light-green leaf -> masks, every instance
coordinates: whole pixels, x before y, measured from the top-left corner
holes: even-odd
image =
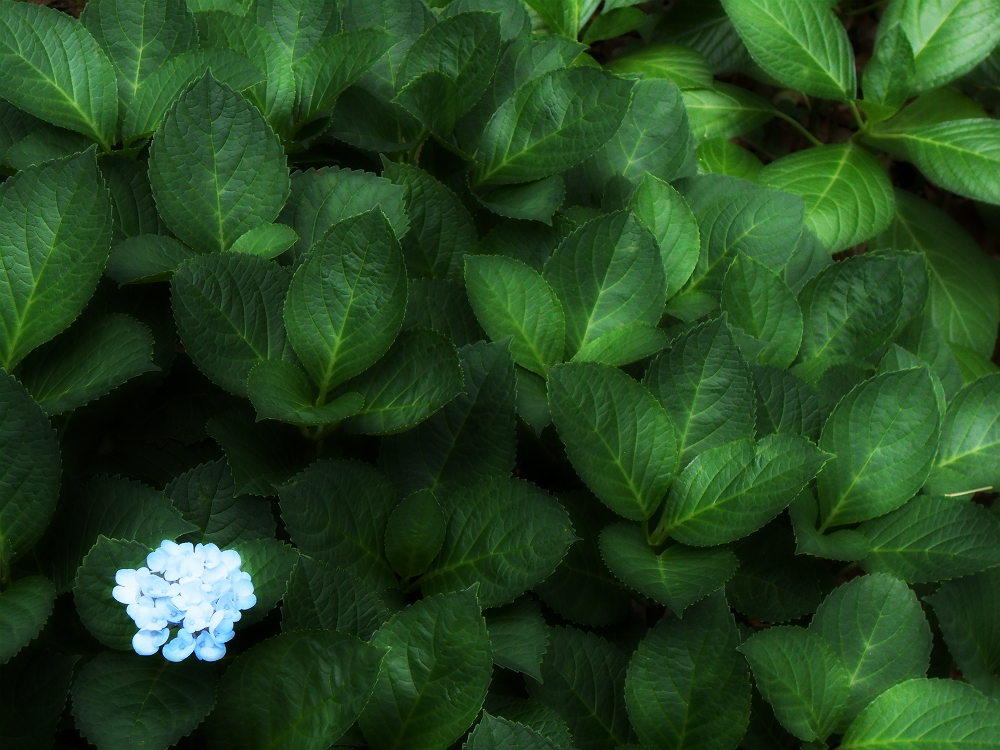
[[[252,368],[247,378],[247,391],[260,419],[273,419],[300,426],[314,426],[335,424],[358,413],[364,404],[364,398],[356,392],[347,392],[326,403],[317,403],[314,389],[305,372],[298,364],[277,359],[261,361]]]
[[[664,79],[674,84],[681,90],[711,88],[713,84],[712,71],[704,57],[697,51],[689,47],[672,44],[649,44],[615,58],[605,65],[606,69],[621,75],[634,74],[641,74],[645,80]]]
[[[752,636],[739,647],[749,663],[758,689],[773,708],[776,717],[787,730],[803,741],[825,740],[838,724],[848,699],[850,676],[842,660],[825,640],[816,632],[793,626],[780,626],[761,631]]]
[[[302,750],[324,750],[343,735],[358,717],[372,693],[386,652],[348,635],[322,630],[287,633],[270,638],[238,657],[227,670],[219,686],[218,708],[207,725],[209,742],[217,746],[233,745],[253,750],[280,747]]]
[[[935,399],[933,383],[927,367],[882,374],[862,383],[841,400],[824,426],[818,447],[836,455],[823,469],[817,480],[822,522],[821,529],[875,518],[896,509],[913,496],[926,480],[937,452],[941,431],[941,419]]]
[[[699,173],[716,173],[728,175],[750,181],[755,181],[763,168],[763,163],[748,150],[726,139],[719,137],[702,142],[696,149],[696,155]]]
[[[753,57],[763,70],[785,85],[815,96],[849,102],[856,98],[856,76],[853,49],[845,28],[827,4],[822,2],[800,2],[796,0],[721,0],[731,21]]]
[[[388,649],[373,695],[360,717],[359,726],[370,747],[376,750],[402,748],[425,750],[447,747],[465,733],[480,712],[491,679],[492,669],[489,636],[473,589],[424,598],[393,616],[372,638],[372,646]]]
[[[960,391],[949,406],[943,422],[940,446],[926,488],[933,493],[968,493],[986,487],[1000,488],[1000,373],[992,373],[975,380]]]
[[[670,748],[698,747],[707,750],[732,750],[743,737],[749,721],[751,692],[747,665],[736,650],[740,640],[740,635],[723,593],[718,592],[688,610],[684,619],[672,617],[658,622],[647,634],[632,657],[625,684],[625,696],[631,721],[644,746]]]
[[[282,224],[265,223],[257,226],[237,238],[228,251],[257,256],[267,259],[273,259],[292,247],[299,239],[297,234],[289,227]]]
[[[217,80],[209,73],[181,95],[158,128],[151,147],[149,177],[158,210],[167,226],[183,241],[194,249],[207,252],[227,250],[239,236],[261,224],[271,222],[277,217],[289,194],[289,179],[282,146],[259,111],[239,93]]]
[[[635,217],[652,232],[658,243],[666,276],[666,295],[668,299],[674,296],[689,279],[697,263],[700,252],[700,238],[697,220],[682,196],[668,183],[650,174],[646,174],[632,195],[629,206]]]
[[[677,462],[677,453],[674,429],[664,409],[648,391],[624,373],[609,365],[574,363],[554,368],[549,379],[549,403],[554,422],[571,463],[598,498],[613,511],[631,520],[644,521],[656,511],[673,479]]]
[[[963,119],[917,128],[902,135],[909,157],[920,170],[941,187],[964,196],[1000,206],[1000,191],[993,178],[1000,165],[1000,147],[996,144],[1000,136],[1000,123],[992,119]]]
[[[10,370],[29,352],[67,328],[80,313],[93,293],[107,260],[111,242],[112,216],[111,203],[96,161],[95,148],[84,153],[26,169],[5,182],[0,190],[0,245],[4,248],[0,268],[0,367]],[[35,8],[28,4],[13,7]]]
[[[697,142],[701,142],[718,137],[731,138],[744,134],[770,121],[775,115],[776,110],[771,103],[744,88],[716,81],[713,88],[696,89],[683,92],[684,102],[692,132]]]
[[[41,576],[29,576],[15,581],[4,591],[0,594],[0,664],[5,664],[41,631],[53,609],[56,593],[55,588],[49,580]]]

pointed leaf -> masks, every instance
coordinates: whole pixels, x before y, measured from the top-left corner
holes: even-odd
[[[385,547],[386,557],[397,574],[405,580],[423,574],[442,548],[446,533],[447,520],[433,492],[424,488],[402,499],[390,516],[385,529]]]
[[[459,283],[436,278],[426,279],[409,279],[407,286],[407,306],[403,324],[403,331],[415,328],[428,328],[447,335],[457,347],[463,347],[484,340],[486,336],[478,322],[472,309],[464,286]]]
[[[674,296],[689,279],[697,263],[700,252],[700,238],[697,220],[681,195],[666,182],[647,174],[632,195],[629,205],[636,218],[653,233],[659,246],[666,276],[666,295],[668,299]]]
[[[523,673],[537,680],[541,679],[540,666],[549,641],[549,626],[544,622],[538,602],[525,597],[510,604],[491,610],[485,614],[494,664]]]
[[[304,427],[335,424],[359,412],[364,403],[364,398],[356,392],[347,392],[327,403],[317,404],[313,388],[304,370],[296,364],[281,360],[265,360],[254,366],[247,378],[248,395],[256,410],[259,419],[273,419]]]
[[[934,493],[967,493],[987,486],[1000,487],[1000,372],[984,376],[966,386],[953,399],[944,418],[940,447],[927,483],[927,490]]]
[[[712,72],[704,57],[693,48],[672,44],[649,44],[615,58],[606,64],[606,68],[621,75],[640,74],[644,76],[644,80],[665,79],[683,90],[712,88],[713,79]]]
[[[293,246],[298,240],[298,236],[291,228],[281,224],[265,223],[257,226],[239,237],[228,250],[232,252],[258,256],[267,259],[273,259],[280,255]]]
[[[683,97],[690,124],[696,143],[719,137],[728,139],[744,134],[770,121],[775,115],[775,109],[771,103],[744,88],[716,81],[713,88],[696,89],[683,92]]]
[[[477,198],[481,204],[497,215],[515,219],[539,221],[551,225],[553,215],[565,201],[566,195],[565,185],[562,177],[556,175],[533,182],[513,185],[504,185],[497,187],[484,196]]]
[[[5,664],[41,631],[53,609],[56,591],[52,583],[42,576],[29,576],[14,581],[4,592],[0,593],[0,648],[0,664]]]
[[[184,261],[197,256],[197,252],[172,237],[148,234],[138,234],[114,245],[109,256],[104,275],[117,282],[121,286],[133,283],[150,283],[169,280]]]
[[[555,750],[557,746],[543,735],[524,725],[501,718],[496,718],[484,712],[483,717],[476,727],[470,734],[466,747],[470,750]]]

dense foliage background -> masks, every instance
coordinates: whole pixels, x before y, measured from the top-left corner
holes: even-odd
[[[1000,0],[684,0],[633,4],[627,0],[105,0],[30,3],[0,0],[0,737],[4,750],[51,747],[382,748],[546,750],[842,748],[988,750],[1000,740],[1000,370],[998,364],[1000,177]],[[111,595],[117,569],[138,567],[163,538],[237,549],[258,595],[217,664],[133,654],[134,625]]]

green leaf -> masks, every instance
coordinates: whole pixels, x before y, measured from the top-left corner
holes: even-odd
[[[356,391],[364,399],[364,404],[356,414],[345,420],[342,426],[345,432],[384,435],[407,430],[428,418],[463,391],[463,373],[455,346],[442,334],[424,329],[413,329],[400,334],[384,357],[364,374],[344,384],[337,392]]]
[[[863,524],[857,529],[868,541],[871,548],[861,565],[869,572],[886,572],[911,583],[945,580],[971,574],[1000,565],[1000,520],[985,508],[966,499],[918,495],[897,510],[881,518]]]
[[[993,265],[974,240],[948,215],[933,205],[905,191],[896,191],[896,217],[888,229],[873,241],[874,247],[915,250],[924,254],[929,268],[930,282],[927,309],[934,326],[939,329],[949,343],[965,346],[988,357],[992,355],[1000,319],[1000,290],[996,285]]]
[[[743,736],[749,720],[751,692],[747,665],[737,652],[740,635],[723,594],[718,592],[689,609],[684,619],[674,618],[659,621],[647,634],[632,657],[626,678],[625,693],[629,716],[642,743],[647,747],[702,747],[708,750],[732,750]]]
[[[670,349],[657,357],[646,372],[643,382],[664,406],[676,432],[679,454],[678,467],[684,467],[697,453],[746,437],[753,437],[756,414],[756,400],[748,365],[740,353],[724,318],[697,326],[678,338]]]
[[[941,679],[914,679],[893,687],[874,700],[848,728],[840,745],[841,750],[905,750],[909,748],[940,747],[957,750],[986,750],[995,744],[1000,727],[995,701],[988,699],[971,686],[957,681]]]
[[[717,75],[724,75],[738,71],[751,61],[745,46],[733,27],[724,9],[718,0],[705,3],[682,2],[671,7],[668,12],[670,21],[657,28],[657,38],[694,48],[704,55]]]
[[[112,208],[112,244],[116,245],[125,239],[143,234],[156,235],[165,229],[157,213],[148,177],[148,166],[146,162],[114,156],[109,156],[100,159],[99,166],[111,196]]]
[[[150,547],[137,541],[125,541],[110,539],[101,534],[84,559],[77,573],[73,591],[76,608],[82,623],[97,640],[105,646],[121,651],[129,651],[133,648],[131,642],[137,627],[126,612],[126,608],[112,598],[116,572],[122,568],[137,569],[144,566],[147,555],[152,551]]]
[[[501,718],[496,718],[484,712],[483,717],[469,736],[466,746],[469,750],[525,750],[556,750],[556,745],[543,735],[524,725]]]
[[[131,653],[119,653],[105,650],[82,666],[73,686],[73,714],[78,728],[86,738],[101,748],[163,747],[172,745],[195,729],[212,709],[216,701],[216,675],[213,667],[190,660],[174,666],[159,658],[142,657]]]
[[[987,0],[948,0],[942,3],[910,0],[905,2],[898,0],[887,7],[879,29],[879,38],[897,22],[910,43],[913,55],[912,82],[914,93],[936,88],[969,71],[995,48],[1000,41],[1000,9]]]
[[[721,588],[734,574],[737,568],[737,559],[731,551],[724,549],[698,549],[675,543],[657,555],[649,546],[640,527],[634,524],[616,523],[605,528],[600,535],[600,552],[607,566],[616,577],[640,593],[668,607],[680,616],[684,609]]]
[[[856,561],[866,556],[870,548],[866,538],[857,531],[850,529],[842,529],[829,534],[822,534],[816,530],[819,514],[819,509],[814,492],[802,492],[790,506],[788,510],[796,538],[796,554],[805,554],[831,560]]]
[[[697,221],[682,196],[667,183],[652,175],[646,174],[632,196],[629,206],[635,217],[653,233],[659,247],[666,277],[666,295],[668,299],[676,294],[690,277],[697,263],[700,251],[700,241]]]
[[[820,606],[808,627],[823,637],[842,660],[849,673],[849,697],[844,711],[843,722],[848,724],[873,700],[887,689],[900,682],[925,675],[929,664],[932,640],[930,627],[914,592],[902,582],[887,575],[875,574],[856,578],[834,589]]]
[[[282,603],[282,633],[303,630],[334,630],[366,640],[389,618],[390,613],[376,592],[345,570],[333,568],[321,560],[300,556],[288,584]]]
[[[13,166],[6,162],[7,151],[26,138],[30,134],[44,127],[43,123],[9,103],[0,99],[0,164],[7,166]]]
[[[547,399],[547,386],[544,378],[519,366],[515,365],[516,392],[515,401],[518,416],[534,430],[536,436],[541,436],[543,429],[552,423],[550,410]]]
[[[527,678],[528,694],[535,700],[557,712],[566,722],[573,736],[574,746],[582,750],[613,750],[635,739],[626,710],[624,691],[628,656],[617,647],[597,635],[572,628],[556,627],[551,631],[549,647],[543,660],[541,669],[542,681]]]
[[[954,359],[958,366],[961,377],[965,384],[971,383],[980,378],[1000,371],[999,367],[980,353],[956,344],[947,344],[942,337],[942,342],[952,354]],[[947,359],[947,355],[943,355],[942,359]]]
[[[643,11],[637,8],[629,7],[614,7],[614,0],[610,3],[605,3],[601,15],[594,17],[588,25],[582,41],[587,45],[625,35],[646,25],[649,21],[649,16]],[[626,6],[631,0],[625,0]]]
[[[991,570],[972,576],[968,576],[944,583],[938,591],[925,598],[931,605],[949,651],[962,673],[963,678],[986,695],[995,698],[1000,694],[1000,678],[997,671],[1000,666],[1000,634],[996,633],[999,620],[1000,602],[998,598],[1000,571]]]
[[[933,325],[925,307],[924,314],[913,320],[901,334],[897,341],[899,345],[928,364],[932,372],[940,379],[946,398],[951,401],[965,383],[963,368],[959,361],[958,356],[944,338],[940,331]],[[985,360],[980,355],[966,351],[981,362]],[[991,370],[987,370],[981,374],[986,374]]]
[[[41,576],[29,576],[15,581],[4,591],[0,594],[0,644],[0,664],[5,664],[41,631],[52,611],[56,595],[56,589],[49,580]]]
[[[44,413],[15,378],[0,371],[0,442],[5,448],[0,454],[0,555],[15,560],[31,549],[42,535],[56,509],[59,493],[61,470],[61,457],[56,435]]]
[[[479,603],[485,608],[506,604],[545,579],[556,569],[575,537],[569,517],[564,508],[546,492],[523,480],[509,479],[488,479],[455,491],[440,500],[449,522],[442,549],[420,581],[421,590],[427,595],[463,590],[477,583]]]
[[[375,209],[334,225],[313,248],[294,274],[284,309],[284,321],[290,343],[323,397],[333,388],[349,378],[364,372],[387,352],[401,327],[406,305],[406,274],[399,245],[384,214]]]
[[[745,750],[791,750],[800,746],[799,741],[785,730],[777,720],[771,707],[761,696],[757,688],[752,689],[750,725],[740,745]]]
[[[84,135],[38,122],[38,127],[7,150],[5,160],[7,164],[17,170],[23,170],[52,160],[66,157],[85,151],[92,145],[92,141]]]
[[[382,176],[405,188],[405,206],[410,228],[401,241],[403,254],[410,280],[420,277],[433,277],[462,282],[464,269],[464,256],[475,252],[477,233],[469,212],[454,192],[429,174],[415,166],[386,160]]]
[[[408,226],[405,186],[391,184],[388,179],[364,171],[327,167],[319,169],[293,173],[291,195],[281,215],[281,221],[292,227],[299,237],[294,254],[297,261],[301,262],[312,247],[320,244],[333,225],[379,208],[389,222],[397,239],[401,239],[407,234]]]
[[[447,520],[432,491],[424,488],[404,498],[394,509],[388,520],[385,531],[385,554],[395,572],[405,579],[423,574],[442,548],[446,534]]]
[[[1000,164],[1000,148],[996,144],[1000,131],[1000,124],[991,119],[963,119],[917,128],[902,136],[909,157],[919,169],[940,186],[958,194],[996,205],[1000,203],[1000,191],[992,178]]]
[[[841,400],[825,424],[819,443],[820,449],[836,455],[824,467],[817,481],[822,522],[821,531],[831,527],[878,517],[899,507],[914,495],[926,480],[934,460],[941,432],[941,418],[935,400],[933,383],[926,367],[882,374],[866,381]]]
[[[531,33],[532,24],[527,8],[518,0],[452,0],[441,11],[441,17],[448,18],[458,14],[474,10],[482,10],[500,13],[501,27],[501,40],[505,42],[526,39]]]
[[[832,456],[825,454],[804,438],[792,435],[772,435],[755,444],[752,439],[744,439],[701,452],[681,473],[671,490],[658,529],[684,544],[702,546],[724,544],[746,536],[775,518],[796,496]]]
[[[615,212],[589,222],[565,238],[558,246],[545,266],[544,279],[560,300],[566,322],[566,353],[569,357],[607,332],[634,323],[658,324],[666,298],[665,273],[656,239],[644,224],[627,212]]]
[[[719,137],[729,139],[751,131],[771,120],[777,112],[771,103],[744,88],[716,81],[713,87],[684,91],[683,98],[692,132],[697,143]]]
[[[464,377],[464,390],[437,413],[414,429],[401,434],[384,438],[381,445],[380,464],[401,492],[408,493],[424,487],[432,489],[470,484],[490,476],[510,476],[515,465],[516,444],[515,427],[515,370],[505,342],[489,343],[480,341],[463,347],[460,352]]]
[[[605,67],[609,70],[620,75],[641,74],[646,80],[664,79],[675,84],[681,90],[712,88],[713,80],[712,71],[704,57],[697,51],[688,47],[672,44],[649,44],[610,60]]]
[[[763,167],[762,162],[750,152],[742,147],[724,138],[714,138],[699,144],[696,150],[696,155],[699,173],[715,173],[724,174],[750,181],[755,181]]]
[[[41,649],[29,649],[3,667],[3,680],[0,684],[0,732],[9,750],[31,750],[52,745],[55,738],[56,728],[65,707],[77,656],[63,656]]]
[[[22,383],[47,415],[52,416],[72,410],[106,394],[132,378],[147,372],[160,370],[153,362],[153,336],[146,326],[123,313],[89,317],[45,347],[34,352],[24,363],[21,370]]]
[[[939,450],[927,483],[928,492],[968,494],[975,490],[989,486],[1000,487],[1000,383],[1000,372],[984,376],[966,386],[952,400],[944,419]]]
[[[289,359],[291,354],[282,319],[282,311],[289,283],[288,272],[276,264],[259,257],[228,253],[212,253],[197,256],[181,264],[171,282],[174,316],[184,348],[201,372],[218,385],[237,395],[247,396],[247,375],[256,364],[271,359]]]
[[[536,701],[528,699],[494,696],[490,696],[486,703],[486,709],[499,717],[521,724],[534,730],[545,737],[559,750],[573,750],[572,738],[565,721],[552,709]]]
[[[627,113],[633,84],[608,73],[584,67],[575,67],[545,73],[522,86],[497,110],[485,127],[475,156],[478,163],[471,175],[472,183],[477,186],[485,183],[504,184],[528,182],[559,173],[590,156],[615,134]]]
[[[95,148],[85,153],[29,168],[7,180],[0,191],[0,244],[3,248],[3,271],[0,277],[0,313],[3,323],[0,339],[0,366],[10,370],[29,352],[67,328],[80,313],[92,295],[106,263],[110,246],[112,222],[111,203],[97,167]],[[4,4],[5,12],[13,4]]]
[[[801,310],[795,297],[783,280],[767,267],[740,252],[727,271],[723,283],[721,307],[738,337],[737,342],[743,345],[744,352],[749,358],[753,350],[758,350],[754,357],[756,363],[785,369],[793,362],[800,346],[803,326]],[[740,331],[754,340],[745,344],[738,335]]]
[[[537,680],[541,679],[540,666],[549,641],[549,627],[542,617],[540,605],[526,596],[507,605],[485,612],[485,616],[495,665],[520,672]]]
[[[407,306],[403,324],[403,330],[409,330],[413,328],[430,328],[448,336],[458,348],[478,342],[487,337],[477,321],[468,299],[465,288],[460,283],[436,278],[426,279],[409,279],[407,287]]]
[[[133,283],[148,283],[169,280],[184,261],[199,255],[198,253],[172,237],[148,234],[139,234],[114,245],[109,256],[105,271],[105,275],[115,281],[121,286]]]
[[[648,324],[634,323],[612,330],[581,348],[573,357],[574,362],[592,362],[614,366],[629,364],[657,354],[668,346],[669,340],[662,329]]]
[[[821,407],[821,396],[819,390],[787,371],[769,367],[751,366],[757,401],[757,433],[762,436],[770,434],[786,434],[801,435],[815,442],[819,440],[822,422],[826,416]]]
[[[196,250],[207,252],[227,250],[239,236],[261,224],[271,222],[276,218],[289,194],[289,180],[280,143],[258,110],[233,89],[217,80],[209,73],[182,94],[160,124],[150,150],[149,178],[158,210],[167,226],[183,241]],[[251,181],[244,178],[247,174],[255,175]]]
[[[280,634],[255,646],[234,661],[220,681],[218,706],[207,725],[209,741],[213,746],[238,746],[248,748],[294,747],[304,750],[325,750],[355,722],[372,693],[385,652],[354,637],[330,631],[308,631]]]
[[[181,540],[204,544],[213,543],[223,549],[230,547],[237,543],[260,538],[274,537],[275,525],[270,505],[265,499],[257,497],[236,498],[233,474],[225,460],[221,459],[200,465],[178,476],[164,488],[164,493],[187,521],[199,529],[184,535]]]
[[[393,616],[372,638],[372,646],[388,649],[373,696],[361,715],[358,726],[372,749],[404,747],[425,750],[448,746],[464,734],[480,711],[490,683],[492,670],[489,636],[477,602],[475,588],[464,591],[424,598]]]
[[[61,12],[32,4],[4,3],[0,11],[0,65],[6,74],[0,82],[0,97],[22,110],[51,123],[87,135],[99,143],[108,152],[114,140],[119,108],[114,67],[89,31],[80,23]]]
[[[491,190],[484,196],[477,196],[477,200],[484,206],[497,215],[515,219],[539,221],[551,225],[553,215],[564,202],[566,196],[565,185],[562,177],[555,175],[535,182],[513,185],[503,185]]]
[[[736,30],[747,46],[753,59],[768,74],[787,86],[818,97],[846,101],[856,99],[856,76],[853,50],[845,28],[827,4],[817,2],[801,3],[796,0],[721,0]]]
[[[860,104],[872,122],[877,123],[894,115],[904,104],[912,91],[914,80],[914,52],[913,47],[902,25],[889,18],[884,25],[880,24],[872,58],[865,66],[862,85],[865,100]]]
[[[470,302],[478,320],[493,342],[511,336],[510,351],[515,362],[545,377],[547,366],[562,362],[566,337],[564,312],[556,294],[539,273],[519,261],[498,256],[467,257],[465,265],[465,279]]]
[[[288,582],[299,555],[298,550],[283,542],[270,538],[241,541],[233,547],[242,557],[242,570],[252,576],[257,602],[251,609],[243,611],[241,620],[235,625],[238,630],[260,621],[278,604],[286,590]]]
[[[364,398],[356,392],[347,392],[327,403],[317,403],[313,387],[304,371],[299,365],[284,360],[264,360],[254,366],[247,377],[247,391],[260,419],[273,419],[300,426],[311,426],[335,424],[358,413],[364,404]]]
[[[369,465],[351,461],[324,460],[314,463],[291,479],[279,489],[281,516],[292,540],[301,553],[342,569],[382,589],[397,586],[397,580],[384,554],[384,531],[391,512],[399,500],[392,486],[386,478]],[[351,498],[351,502],[343,502],[343,498]]]
[[[572,39],[576,38],[598,6],[600,0],[525,0],[526,4],[535,11],[552,31]]]
[[[102,535],[117,542],[134,541],[150,547],[157,547],[163,539],[175,540],[185,534],[196,531],[197,527],[185,520],[162,491],[151,488],[137,481],[116,477],[100,476],[90,480],[73,496],[72,500],[58,515],[48,537],[55,543],[48,545],[47,555],[53,580],[60,592],[68,590],[84,557]]]
[[[892,220],[895,204],[891,181],[879,162],[860,146],[849,143],[810,148],[780,159],[766,166],[757,179],[760,184],[802,196],[805,201],[805,224],[833,254],[873,237],[886,229]]]
[[[553,419],[572,465],[599,499],[613,511],[631,520],[644,521],[655,513],[674,477],[677,455],[674,429],[664,409],[648,391],[624,373],[611,366],[586,363],[573,363],[554,368],[549,377],[549,403]]]
[[[617,518],[599,502],[586,495],[572,495],[559,498],[567,509],[576,535],[580,538],[572,544],[555,572],[535,588],[535,592],[543,602],[559,615],[575,623],[596,627],[612,625],[621,621],[630,610],[630,596],[619,581],[611,574],[601,557],[599,549],[599,535],[603,527]]]
[[[776,717],[787,730],[803,741],[824,740],[836,727],[848,700],[850,676],[840,657],[820,635],[812,631],[792,626],[780,626],[761,631],[752,636],[739,647],[749,663],[757,686],[763,696],[772,705]]]
[[[228,250],[232,252],[258,256],[267,259],[275,258],[291,248],[298,240],[298,236],[291,228],[281,224],[266,223],[257,226],[239,237]]]

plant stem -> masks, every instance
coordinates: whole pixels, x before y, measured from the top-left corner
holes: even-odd
[[[777,116],[782,119],[791,124],[797,129],[815,146],[821,146],[825,145],[820,141],[806,128],[794,118],[779,110],[775,110]]]
[[[867,131],[867,125],[864,121],[858,108],[855,102],[851,101],[849,104],[851,108],[857,123],[861,132]]]

